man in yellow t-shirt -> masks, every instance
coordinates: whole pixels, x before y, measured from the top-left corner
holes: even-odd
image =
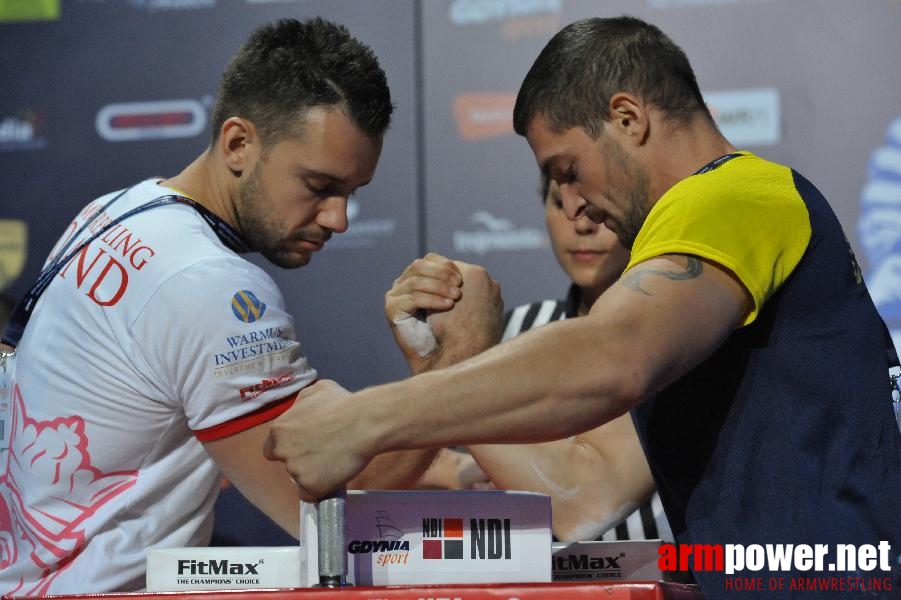
[[[302,400],[274,422],[266,448],[267,456],[285,461],[306,499],[316,498],[342,484],[379,452],[409,448],[553,440],[593,428],[631,410],[677,543],[723,548],[727,545],[803,545],[828,552],[817,573],[801,560],[744,572],[762,580],[801,577],[880,579],[883,591],[901,584],[901,522],[896,511],[901,492],[901,434],[893,416],[887,373],[892,348],[838,220],[822,195],[796,171],[735,149],[716,128],[683,50],[654,26],[632,17],[577,20],[552,38],[526,76],[514,109],[514,129],[526,138],[543,172],[558,183],[568,217],[586,216],[614,231],[633,254],[623,276],[598,298],[587,316],[556,322],[528,332],[457,365],[346,395],[325,381],[301,393]],[[693,572],[707,598],[722,597],[727,584],[725,570],[695,565]],[[830,571],[841,543],[866,551],[878,549],[878,561]],[[433,287],[437,299],[447,293],[438,276]]]

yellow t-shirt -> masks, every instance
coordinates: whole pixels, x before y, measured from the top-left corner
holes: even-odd
[[[812,234],[807,208],[795,188],[790,168],[761,159],[747,151],[707,172],[693,175],[679,182],[665,193],[651,210],[635,241],[626,271],[644,261],[666,254],[688,254],[712,261],[731,271],[744,285],[752,297],[754,305],[743,326],[753,322],[765,302],[778,290],[801,260]]]

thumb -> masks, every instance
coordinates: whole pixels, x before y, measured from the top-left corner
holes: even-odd
[[[265,458],[271,461],[282,460],[275,454],[275,441],[271,432],[267,436],[264,442],[262,450]]]
[[[434,335],[431,328],[425,318],[424,311],[418,311],[414,314],[404,314],[393,321],[397,332],[399,336],[408,347],[417,353],[420,357],[424,358],[430,355],[437,347],[437,340]]]

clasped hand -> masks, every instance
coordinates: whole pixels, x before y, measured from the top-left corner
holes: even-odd
[[[333,381],[322,380],[301,391],[293,406],[273,422],[263,452],[269,460],[281,460],[296,483],[302,500],[315,501],[345,484],[361,472],[376,454],[390,450],[406,449],[391,446],[391,429],[406,402],[414,401],[415,394],[405,394],[407,382],[374,387],[352,394]],[[449,365],[479,353],[498,342],[501,334],[503,305],[499,286],[482,267],[451,260],[436,254],[429,254],[410,264],[396,280],[385,296],[385,312],[397,342],[414,373]],[[408,318],[420,319],[422,314],[432,340],[412,336],[397,327],[398,321]]]

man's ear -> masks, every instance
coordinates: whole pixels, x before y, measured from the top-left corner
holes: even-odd
[[[633,143],[642,144],[647,137],[650,125],[647,105],[638,97],[625,92],[617,92],[610,99],[610,118],[608,124],[609,128]]]
[[[224,121],[221,127],[217,147],[226,165],[234,174],[239,175],[249,168],[255,160],[259,144],[259,138],[253,124],[249,121],[240,117],[230,117]]]

